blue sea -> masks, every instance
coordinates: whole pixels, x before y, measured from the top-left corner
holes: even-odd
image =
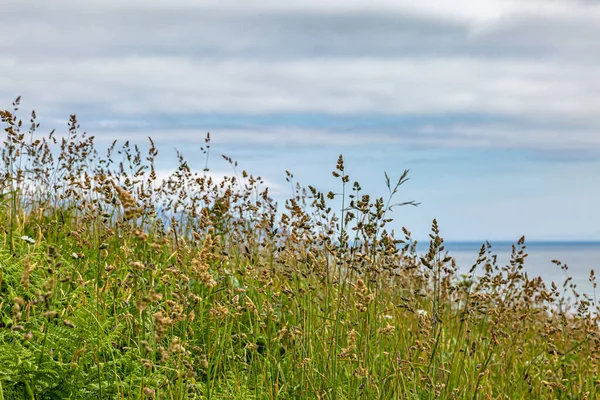
[[[567,274],[573,278],[572,282],[576,284],[576,290],[580,293],[586,293],[593,297],[593,287],[589,280],[590,270],[594,269],[596,273],[600,273],[600,242],[527,242],[525,251],[529,256],[525,259],[524,270],[532,277],[541,276],[549,285],[553,280],[560,288],[568,275],[551,261],[558,260],[568,265]],[[476,260],[480,249],[483,242],[444,242],[446,251],[455,259],[460,273],[467,273]],[[509,263],[513,242],[490,242],[492,246],[491,253],[497,255],[497,264],[501,266]],[[417,249],[420,254],[428,251],[428,244],[420,241]],[[600,287],[598,287],[598,296],[600,300]]]

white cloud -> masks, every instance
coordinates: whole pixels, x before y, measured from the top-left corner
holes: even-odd
[[[237,175],[234,171],[230,172],[220,171],[197,171],[191,170],[192,174],[196,173],[200,176],[204,176],[213,180],[217,184],[221,183],[228,177],[235,177],[241,188],[248,183],[248,179],[243,178],[240,170]],[[270,195],[276,196],[285,193],[284,188],[278,183],[268,178],[260,177],[263,183],[257,188],[261,190],[268,187]],[[161,183],[167,181],[176,170],[161,169],[156,170],[157,182]],[[257,179],[257,176],[253,177]]]
[[[208,12],[223,11],[230,13],[252,14],[280,12],[293,12],[336,13],[369,11],[415,13],[443,18],[454,18],[472,21],[489,21],[516,13],[531,12],[551,14],[567,11],[572,12],[582,10],[596,10],[597,6],[591,2],[566,0],[455,0],[451,2],[444,0],[430,0],[418,2],[410,0],[372,0],[368,2],[361,0],[305,0],[301,2],[288,2],[277,0],[260,0],[249,3],[236,0],[174,0],[167,2],[160,0],[130,0],[126,2],[114,0],[89,0],[84,3],[68,0],[57,0],[48,5],[34,0],[5,0],[5,5],[8,9],[15,8],[19,9],[36,8],[46,11],[50,9],[69,9],[75,12],[110,12],[135,10],[154,11],[187,11],[200,10]]]
[[[116,130],[123,116],[135,116],[139,121],[150,115],[319,113],[341,115],[488,115],[525,121],[524,126],[496,125],[487,130],[466,123],[434,128],[457,146],[470,143],[496,145],[502,136],[510,142],[532,145],[565,144],[566,138],[556,138],[575,125],[581,125],[571,135],[573,145],[598,146],[595,132],[600,126],[600,84],[596,78],[600,46],[595,39],[600,33],[600,5],[582,1],[493,0],[467,1],[352,0],[287,2],[272,0],[253,1],[252,6],[231,0],[209,1],[99,1],[75,2],[59,0],[50,4],[22,0],[5,2],[0,22],[0,34],[11,39],[0,42],[0,98],[7,107],[16,95],[23,95],[25,109],[34,108],[51,118],[69,113],[93,114],[103,119],[113,119]],[[296,132],[289,126],[285,137],[293,141],[311,137],[318,143],[338,141],[337,137],[324,138],[327,132]],[[257,141],[271,141],[279,133],[251,131]],[[530,125],[542,121],[556,129],[532,129]],[[241,137],[250,133],[230,130],[222,136]],[[373,140],[389,141],[391,136],[373,132]],[[428,143],[427,134],[413,138]],[[349,136],[348,142],[363,143]]]
[[[54,111],[71,107],[75,110],[93,106],[97,113],[116,115],[168,113],[239,113],[246,114],[308,112],[339,114],[420,114],[481,113],[508,116],[533,116],[557,119],[580,118],[598,122],[597,111],[600,105],[600,83],[595,79],[597,68],[569,63],[555,64],[521,60],[499,61],[461,57],[413,59],[325,59],[269,62],[234,59],[216,61],[190,60],[185,58],[131,57],[131,58],[66,62],[58,61],[18,66],[8,58],[0,62],[0,83],[4,93],[19,93]]]
[[[233,145],[248,147],[254,149],[279,147],[290,148],[294,146],[325,146],[342,150],[351,147],[380,145],[387,146],[442,148],[470,148],[521,149],[547,151],[594,151],[600,153],[600,136],[595,129],[541,126],[537,127],[523,126],[518,123],[486,123],[425,124],[411,128],[398,127],[397,131],[380,132],[375,129],[356,130],[351,132],[322,129],[303,129],[295,127],[278,126],[261,129],[252,128],[244,129],[223,128],[214,130],[211,134],[212,140],[215,145],[226,147]],[[112,142],[116,136],[121,140],[131,140],[138,143],[145,142],[148,136],[158,143],[177,143],[176,147],[194,143],[201,147],[206,134],[196,129],[178,128],[169,128],[141,130],[128,130],[120,127],[110,130],[111,135],[105,139],[103,134],[89,130],[89,134],[95,134],[97,142]]]

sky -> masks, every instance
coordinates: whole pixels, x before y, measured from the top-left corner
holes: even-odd
[[[265,179],[278,201],[292,194],[284,173],[288,169],[299,183],[339,192],[339,183],[330,175],[341,153],[352,182],[358,180],[367,193],[386,196],[384,171],[393,179],[410,168],[410,179],[397,194],[397,201],[416,200],[420,206],[395,209],[395,229],[406,226],[417,239],[426,238],[433,218],[437,219],[445,240],[516,240],[523,234],[530,240],[600,240],[600,78],[600,3],[590,0],[364,0],[243,1],[223,0],[88,0],[84,1],[0,0],[0,108],[10,109],[13,99],[22,95],[22,110],[36,109],[43,129],[65,130],[69,114],[76,114],[83,130],[97,137],[98,144],[129,140],[144,146],[151,135],[161,152],[157,166],[164,175],[175,168],[175,148],[182,152],[192,167],[202,171],[204,159],[200,151],[207,131],[212,135],[210,171],[217,176],[232,175],[232,170],[219,154],[230,156],[244,169]]]

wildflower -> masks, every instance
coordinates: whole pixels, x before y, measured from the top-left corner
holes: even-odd
[[[31,244],[35,244],[35,240],[32,238],[28,236],[22,236],[21,239],[26,242]]]

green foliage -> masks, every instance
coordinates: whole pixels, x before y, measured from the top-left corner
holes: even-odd
[[[489,244],[483,246],[468,275],[459,275],[452,257],[446,253],[438,224],[433,220],[429,252],[420,255],[407,228],[399,240],[390,228],[392,208],[417,204],[411,201],[396,203],[394,198],[409,178],[405,170],[394,185],[386,173],[387,198],[374,198],[362,192],[360,183],[351,181],[340,155],[333,176],[340,180],[340,192],[324,193],[310,186],[304,189],[287,173],[293,194],[279,209],[260,179],[243,171],[227,156],[235,175],[217,183],[208,175],[209,136],[205,142],[206,172],[193,173],[179,154],[180,167],[164,182],[157,181],[154,165],[158,153],[151,139],[146,156],[137,145],[113,143],[103,158],[96,151],[93,138],[79,133],[75,115],[70,118],[68,134],[58,139],[54,132],[38,139],[34,112],[26,136],[14,110],[1,112],[6,138],[2,152],[0,200],[0,324],[0,399],[192,399],[225,398],[247,399],[362,398],[416,399],[541,398],[597,399],[600,360],[597,304],[576,291],[569,279],[560,287],[523,273],[526,251],[524,239],[515,244],[510,264],[498,266]],[[575,297],[571,304],[563,301],[569,292]]]

